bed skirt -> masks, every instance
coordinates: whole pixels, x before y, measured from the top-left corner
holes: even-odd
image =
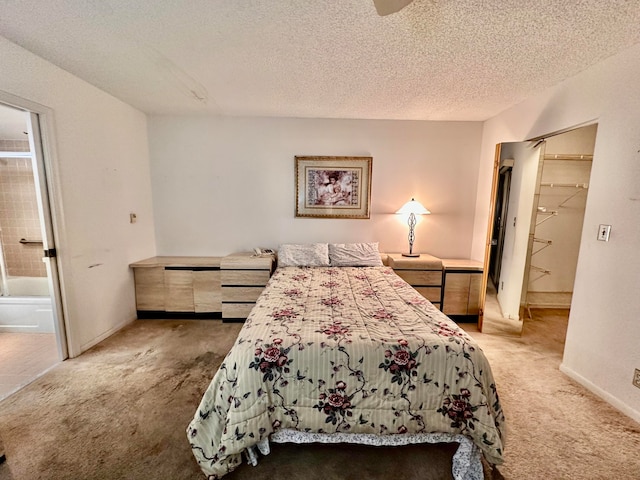
[[[258,454],[266,455],[270,453],[269,441],[276,443],[294,443],[298,444],[317,443],[348,443],[375,446],[397,446],[426,443],[458,443],[459,447],[453,457],[452,472],[454,480],[483,480],[484,476],[480,450],[470,438],[460,434],[442,433],[385,435],[337,433],[327,434],[302,432],[290,429],[284,429],[273,433],[270,437],[264,439],[254,446],[244,451],[249,464],[256,466],[258,462]]]

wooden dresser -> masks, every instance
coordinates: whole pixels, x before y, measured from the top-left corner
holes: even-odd
[[[242,321],[247,318],[257,299],[264,289],[274,269],[274,256],[270,255],[262,256],[257,256],[249,252],[240,252],[223,257],[220,264],[221,272],[222,306],[222,318],[224,322],[235,321]]]
[[[250,252],[242,252],[220,257],[158,256],[130,264],[134,272],[136,293],[137,318],[222,318],[224,322],[245,320],[265,287],[275,267],[274,256],[257,256]],[[405,257],[398,253],[382,254],[384,261],[402,278],[447,315],[458,321],[477,321],[480,310],[481,287],[483,268],[482,263],[466,259],[441,259],[428,254],[422,254],[418,257]]]
[[[138,318],[221,318],[220,257],[157,256],[140,261],[130,265],[134,272],[136,295],[136,306]]]
[[[388,264],[396,273],[438,308],[441,308],[442,303],[443,285],[443,267],[442,260],[429,254],[422,254],[418,257],[405,257],[400,254],[392,253],[388,255]]]
[[[443,312],[453,319],[459,321],[472,322],[477,321],[481,306],[480,304],[483,268],[482,262],[465,259],[442,259],[444,276],[443,280],[444,290],[442,309]]]
[[[477,322],[480,311],[481,290],[483,269],[482,262],[466,259],[443,259],[427,254],[422,254],[418,257],[405,257],[397,253],[390,253],[388,257],[388,265],[393,268],[395,272],[452,319],[459,322]]]

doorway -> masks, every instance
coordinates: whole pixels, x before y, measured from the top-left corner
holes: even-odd
[[[513,159],[502,159],[500,163],[498,185],[495,200],[495,211],[493,225],[493,234],[490,249],[490,253],[489,276],[494,288],[499,284],[502,263],[501,261],[504,248],[504,244],[506,228],[506,222],[508,215],[508,203],[510,192],[511,180],[513,165]]]
[[[570,307],[587,197],[597,126],[593,124],[526,142],[503,144],[497,146],[491,216],[485,261],[486,281],[484,326],[490,331],[520,336],[527,320],[532,318],[532,309],[556,309],[568,311]]]
[[[0,399],[5,398],[26,385],[67,357],[66,340],[61,314],[59,289],[47,185],[38,115],[18,107],[0,103],[0,181],[2,188],[0,199]]]

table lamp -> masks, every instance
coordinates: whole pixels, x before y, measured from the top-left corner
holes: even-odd
[[[419,202],[412,198],[409,202],[405,203],[395,214],[408,214],[409,236],[408,235],[409,245],[409,253],[402,253],[403,256],[410,257],[419,257],[421,254],[415,254],[412,252],[415,235],[416,215],[424,215],[432,213]]]

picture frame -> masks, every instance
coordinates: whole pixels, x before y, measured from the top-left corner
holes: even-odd
[[[296,193],[296,217],[327,218],[370,219],[370,212],[372,157],[324,156],[295,156]]]

